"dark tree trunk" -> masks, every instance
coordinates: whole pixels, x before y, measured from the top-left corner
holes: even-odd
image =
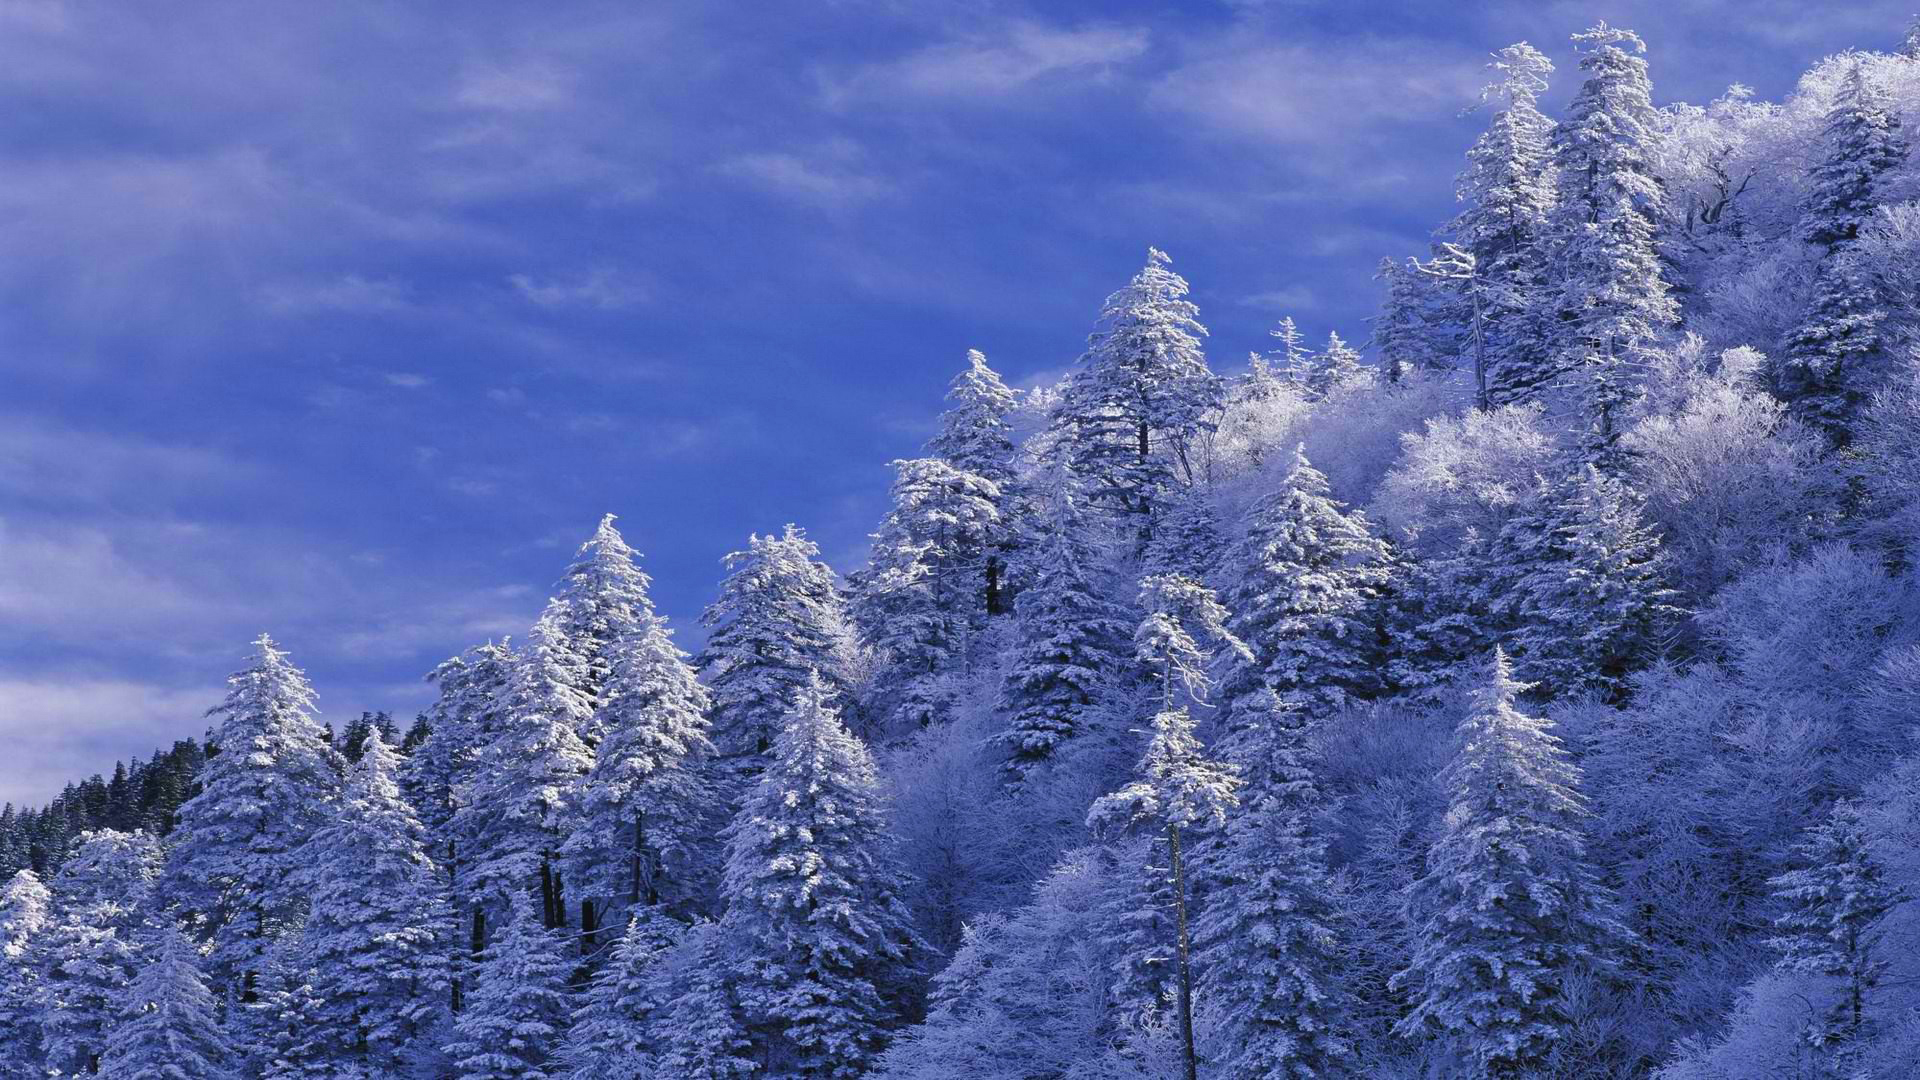
[[[1174,893],[1177,939],[1178,1010],[1183,1051],[1185,1080],[1197,1080],[1197,1062],[1192,1017],[1192,1000],[1189,935],[1179,826],[1170,824],[1168,830],[1170,864]]]

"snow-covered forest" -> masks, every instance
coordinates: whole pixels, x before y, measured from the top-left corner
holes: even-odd
[[[1319,342],[1283,320],[1263,353],[1219,356],[1172,258],[1158,250],[1094,312],[1086,350],[1061,383],[1018,392],[962,341],[939,432],[897,476],[865,566],[830,568],[802,526],[773,522],[729,555],[691,654],[679,646],[612,514],[589,533],[525,636],[472,644],[430,673],[439,701],[405,731],[382,715],[325,728],[297,659],[262,635],[197,741],[0,820],[0,1076],[131,1080],[866,1077],[911,1080],[1418,1077],[1904,1078],[1920,1073],[1920,555],[1920,22],[1904,38],[1823,59],[1778,103],[1736,87],[1712,103],[1659,105],[1638,37],[1602,23],[1544,51],[1522,42],[1497,51],[1453,217],[1428,251],[1381,262],[1378,318]],[[1557,117],[1540,104],[1552,84],[1574,88]]]

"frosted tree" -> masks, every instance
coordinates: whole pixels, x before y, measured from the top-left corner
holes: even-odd
[[[1111,589],[1100,553],[1092,546],[1090,529],[1070,485],[1059,485],[1046,496],[1042,532],[1028,549],[1035,557],[1031,582],[1015,603],[1015,637],[1001,692],[1002,711],[1009,719],[998,741],[1007,753],[1006,770],[1015,781],[1051,758],[1069,741],[1092,726],[1095,711],[1127,668],[1130,621],[1125,610],[1110,600]]]
[[[1867,1013],[1870,998],[1883,981],[1890,964],[1880,946],[1880,925],[1891,911],[1910,897],[1892,880],[1874,851],[1862,808],[1854,802],[1840,802],[1824,820],[1812,827],[1795,851],[1798,868],[1770,879],[1774,895],[1787,910],[1774,921],[1779,934],[1768,942],[1781,953],[1781,964],[1791,970],[1838,980],[1840,996],[1808,1036],[1813,1045],[1842,1059],[1857,1048],[1870,1029]]]
[[[662,1031],[654,971],[683,929],[682,925],[651,910],[641,909],[629,921],[606,963],[594,974],[558,1052],[556,1075],[572,1080],[593,1080],[610,1075],[653,1076],[648,1070],[651,1056],[657,1052],[650,1033]],[[662,1075],[685,1075],[668,1071]]]
[[[1379,610],[1390,567],[1388,552],[1362,513],[1343,509],[1331,495],[1327,478],[1310,464],[1301,446],[1279,487],[1256,503],[1248,514],[1244,537],[1233,559],[1235,575],[1227,593],[1232,633],[1247,645],[1255,659],[1235,678],[1230,694],[1266,686],[1311,715],[1321,715],[1380,690]]]
[[[729,974],[731,958],[726,949],[729,927],[707,921],[691,928],[682,936],[679,948],[685,970],[683,984],[665,1007],[662,1021],[654,1027],[659,1075],[694,1080],[739,1080],[753,1075],[760,1068],[751,1055],[753,1048]]]
[[[544,926],[541,914],[524,894],[515,893],[510,905],[511,913],[501,934],[487,948],[463,1010],[457,1019],[447,1053],[454,1061],[460,1080],[549,1080],[560,1075],[553,1060],[572,1008],[565,988],[571,969],[556,933]]]
[[[1268,333],[1279,342],[1279,347],[1268,354],[1280,374],[1288,381],[1298,385],[1304,384],[1309,377],[1310,366],[1313,361],[1313,352],[1305,346],[1305,338],[1290,315],[1281,319],[1275,328]]]
[[[1553,68],[1546,56],[1523,41],[1497,51],[1489,65],[1497,79],[1483,90],[1481,100],[1496,107],[1487,128],[1467,152],[1467,166],[1458,179],[1455,193],[1466,206],[1447,228],[1471,260],[1454,259],[1452,271],[1438,276],[1451,282],[1467,300],[1475,345],[1482,409],[1523,397],[1550,381],[1554,374],[1544,327],[1547,254],[1542,248],[1555,200],[1554,171],[1549,165],[1554,124],[1538,108]]]
[[[1654,654],[1674,616],[1673,593],[1661,583],[1662,556],[1657,535],[1643,520],[1640,497],[1625,482],[1588,465],[1559,480],[1532,512],[1513,519],[1503,530],[1495,553],[1501,572],[1493,587],[1500,591],[1497,613],[1511,629],[1517,671],[1553,694],[1592,688],[1618,694],[1631,671]]]
[[[551,653],[555,672],[566,676],[572,689],[585,699],[588,709],[577,732],[591,749],[603,735],[595,708],[613,668],[612,647],[652,614],[648,576],[637,567],[636,554],[614,526],[615,515],[605,514],[591,538],[583,543],[533,632]]]
[[[230,677],[227,699],[209,713],[222,719],[213,739],[217,748],[197,777],[201,792],[179,808],[179,824],[171,837],[166,886],[169,903],[189,915],[189,930],[211,943],[210,968],[217,987],[250,996],[252,979],[274,943],[297,931],[306,913],[306,895],[296,879],[306,841],[325,823],[338,794],[343,763],[315,718],[314,694],[305,677],[268,636],[259,637],[252,666]]]
[[[1317,353],[1309,353],[1304,359],[1303,368],[1295,378],[1311,398],[1323,398],[1336,390],[1362,382],[1369,377],[1369,370],[1362,364],[1360,354],[1346,343],[1337,332],[1331,332],[1324,348]]]
[[[52,894],[30,867],[16,871],[0,891],[0,1045],[10,1047],[11,1064],[0,1075],[30,1075],[39,1064],[40,1034],[38,1025],[39,989],[43,936],[51,920]]]
[[[1448,278],[1422,272],[1417,260],[1409,259],[1405,264],[1384,257],[1374,278],[1387,284],[1380,312],[1375,318],[1371,341],[1377,351],[1388,382],[1398,384],[1416,370],[1449,370],[1456,365],[1460,334],[1459,319]]]
[[[1557,252],[1554,274],[1560,318],[1567,323],[1556,369],[1575,373],[1573,389],[1588,423],[1584,449],[1587,459],[1612,471],[1619,466],[1618,442],[1626,407],[1639,397],[1640,371],[1648,353],[1662,342],[1678,320],[1678,306],[1665,279],[1655,241],[1655,220],[1662,194],[1651,163],[1655,116],[1642,41],[1630,31],[1607,27],[1604,22],[1572,38],[1582,53],[1580,65],[1587,76],[1555,134],[1554,157],[1558,188],[1551,240]]]
[[[760,1059],[771,1074],[853,1078],[864,1072],[899,1019],[901,982],[906,978],[915,936],[902,897],[906,888],[886,830],[881,782],[871,755],[834,715],[829,686],[816,675],[799,692],[776,739],[772,759],[728,830],[723,892],[735,934],[733,981]]]
[[[1227,818],[1224,838],[1205,875],[1213,884],[1193,925],[1200,992],[1221,1023],[1219,1060],[1228,1075],[1309,1080],[1348,1073],[1353,1067],[1346,933],[1353,932],[1327,867],[1324,842],[1315,835],[1312,822],[1322,803],[1307,761],[1305,717],[1267,691],[1258,691],[1235,705],[1240,723],[1221,749],[1241,778],[1238,810]]]
[[[302,965],[315,973],[314,991],[324,1004],[308,1021],[329,1057],[346,1068],[376,1075],[398,1075],[440,1019],[449,975],[445,939],[450,923],[443,889],[426,849],[425,830],[401,795],[396,778],[400,760],[377,729],[367,734],[359,761],[352,767],[334,821],[315,834],[305,848],[312,909],[296,950]]]
[[[125,833],[112,830],[86,831],[54,880],[54,916],[46,930],[39,992],[41,1038],[47,1066],[63,1075],[97,1073],[109,1034],[120,1021],[123,994],[140,968],[147,907],[160,866],[159,844],[145,832]]]
[[[986,615],[1000,615],[1010,610],[1006,563],[1019,537],[1011,526],[1021,499],[1016,471],[1016,450],[1009,418],[1019,403],[1019,394],[1007,387],[979,350],[967,350],[968,369],[954,379],[946,399],[951,403],[942,415],[939,432],[926,444],[926,450],[960,471],[989,480],[999,492],[995,507],[1002,524],[993,536],[981,564],[981,594]]]
[[[999,487],[985,477],[963,471],[936,457],[894,462],[893,506],[874,536],[870,565],[859,578],[852,613],[866,643],[878,653],[881,665],[873,707],[886,731],[914,731],[942,718],[948,706],[936,684],[941,675],[963,667],[972,632],[985,613],[979,590],[986,579],[984,566],[1002,526]]]
[[[571,676],[565,636],[555,624],[555,614],[551,609],[534,628],[527,650],[517,659],[493,737],[482,750],[471,798],[454,816],[453,831],[467,840],[468,888],[499,900],[524,890],[538,897],[544,925],[552,929],[565,924],[564,888],[557,856],[594,755],[579,734],[587,725],[593,704]]]
[[[239,1075],[231,1068],[235,1055],[216,1019],[215,1000],[198,965],[197,951],[177,929],[166,925],[147,949],[149,958],[125,990],[121,1006],[123,1017],[109,1032],[98,1073],[109,1080],[229,1080]]]
[[[1775,391],[1800,419],[1819,425],[1837,445],[1845,445],[1850,439],[1859,413],[1882,383],[1888,382],[1887,298],[1881,296],[1869,268],[1849,255],[1861,227],[1883,200],[1882,178],[1905,161],[1910,150],[1901,132],[1899,113],[1887,95],[1866,80],[1862,64],[1855,62],[1827,118],[1825,159],[1814,168],[1815,190],[1803,224],[1803,237],[1827,251],[1817,276],[1812,306],[1803,321],[1789,336],[1774,373]]]
[[[1086,482],[1092,503],[1117,513],[1137,515],[1144,538],[1164,490],[1197,479],[1196,439],[1213,428],[1225,386],[1207,367],[1200,341],[1207,331],[1197,320],[1198,308],[1186,299],[1189,284],[1170,269],[1170,257],[1150,247],[1146,265],[1127,286],[1111,295],[1103,306],[1099,324],[1055,411],[1054,421],[1065,437],[1071,466]]]
[[[715,797],[701,775],[702,764],[714,754],[708,735],[709,695],[685,655],[674,643],[665,619],[646,605],[646,614],[609,650],[614,663],[603,693],[597,726],[606,733],[578,798],[576,815],[563,849],[581,897],[597,901],[602,912],[669,902],[685,906],[701,892],[692,865],[702,838],[712,834],[705,821]],[[666,877],[669,866],[677,872],[671,882]]]
[[[710,635],[696,663],[712,695],[713,737],[725,772],[737,781],[749,781],[761,771],[796,692],[817,673],[837,699],[847,696],[855,645],[834,572],[819,559],[819,548],[798,528],[789,524],[780,536],[750,536],[748,547],[725,557],[728,572],[718,597],[702,616]]]
[[[1588,810],[1578,790],[1580,773],[1545,722],[1520,712],[1514,703],[1526,686],[1515,681],[1505,654],[1497,652],[1459,730],[1459,750],[1441,776],[1449,798],[1443,833],[1428,855],[1427,870],[1410,891],[1408,913],[1417,946],[1409,967],[1394,977],[1391,986],[1409,992],[1413,1006],[1394,1029],[1405,1037],[1440,1036],[1477,1076],[1496,1078],[1538,1076],[1568,1028],[1576,1019],[1563,991],[1578,973],[1607,970],[1630,940],[1587,861],[1581,823]]]
[[[1149,1006],[1169,991],[1175,1001],[1186,1080],[1197,1077],[1187,881],[1181,842],[1186,831],[1220,826],[1235,801],[1236,776],[1232,768],[1210,758],[1194,734],[1194,723],[1184,704],[1176,705],[1176,687],[1190,701],[1201,702],[1210,683],[1205,671],[1212,659],[1203,651],[1195,632],[1216,640],[1244,658],[1245,648],[1226,630],[1226,613],[1206,587],[1174,575],[1149,577],[1142,582],[1142,607],[1148,612],[1136,633],[1136,659],[1162,683],[1162,702],[1134,782],[1096,801],[1088,814],[1088,827],[1103,835],[1158,835],[1166,840],[1166,867],[1151,858],[1140,869],[1144,880],[1120,898],[1122,994]]]

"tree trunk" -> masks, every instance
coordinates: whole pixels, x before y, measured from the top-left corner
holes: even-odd
[[[1189,936],[1179,829],[1178,824],[1168,824],[1168,838],[1176,920],[1177,940],[1178,1014],[1183,1051],[1185,1080],[1197,1080],[1197,1060],[1192,1019],[1192,1001]]]

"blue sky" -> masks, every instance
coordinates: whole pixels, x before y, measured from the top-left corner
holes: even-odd
[[[529,624],[574,546],[611,510],[655,577],[657,600],[685,630],[713,593],[721,556],[751,532],[798,521],[848,570],[883,508],[889,459],[915,453],[968,346],[1020,383],[1059,373],[1076,357],[1099,301],[1160,245],[1194,284],[1217,366],[1237,366],[1286,313],[1313,335],[1365,339],[1378,259],[1415,253],[1446,215],[1487,52],[1526,38],[1562,66],[1556,101],[1572,83],[1568,35],[1602,16],[1648,38],[1658,99],[1708,100],[1736,80],[1777,99],[1811,60],[1845,47],[1890,48],[1914,3],[1311,3],[331,4],[0,0],[0,734],[0,800],[43,800],[65,782],[190,733],[260,630],[279,637],[314,678],[331,721],[378,707],[409,715],[428,698],[419,676],[445,654]]]

